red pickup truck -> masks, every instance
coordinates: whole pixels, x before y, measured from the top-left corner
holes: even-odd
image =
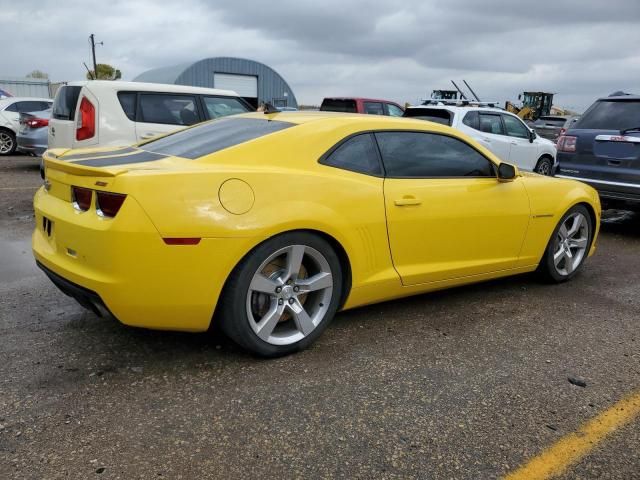
[[[356,113],[380,115],[399,116],[403,116],[404,109],[397,104],[391,101],[376,99],[347,97],[349,98],[328,97],[323,99],[320,109],[320,111],[325,111],[351,113]]]

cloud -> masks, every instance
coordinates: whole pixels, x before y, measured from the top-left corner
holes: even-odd
[[[428,96],[433,88],[449,88],[451,80],[466,79],[483,99],[500,100],[513,99],[524,90],[557,91],[556,104],[582,110],[598,97],[620,89],[640,92],[640,59],[634,50],[639,40],[640,2],[612,0],[605,3],[568,0],[532,3],[503,0],[452,0],[445,2],[426,0],[325,0],[321,2],[300,0],[211,2],[195,0],[158,4],[152,0],[103,2],[72,0],[63,2],[48,0],[18,2],[0,0],[0,28],[9,48],[4,48],[0,74],[18,76],[37,68],[49,72],[53,80],[76,80],[84,77],[83,61],[90,65],[91,58],[87,37],[92,32],[105,44],[97,48],[98,61],[113,64],[122,71],[126,80],[146,70],[213,56],[237,56],[259,60],[275,68],[287,79],[301,103],[318,104],[324,95],[353,95],[388,98],[400,102],[415,102]]]

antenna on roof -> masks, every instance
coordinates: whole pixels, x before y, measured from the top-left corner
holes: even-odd
[[[268,114],[279,113],[280,111],[270,103],[269,102],[265,102],[259,106],[257,110],[259,112],[263,112],[264,114]]]

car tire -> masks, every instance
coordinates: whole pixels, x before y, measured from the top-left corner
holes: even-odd
[[[319,236],[308,232],[289,232],[269,239],[254,248],[233,270],[224,287],[214,319],[229,338],[243,348],[254,354],[264,357],[277,357],[303,350],[315,341],[327,327],[339,307],[343,285],[342,269],[339,258],[329,243]]]
[[[544,281],[552,283],[561,283],[574,277],[580,269],[588,256],[593,236],[593,223],[590,213],[584,205],[576,205],[566,212],[556,226],[545,250],[537,271]]]
[[[539,159],[539,160],[533,172],[543,175],[548,176],[552,176],[553,161],[550,157],[544,156]]]
[[[11,131],[7,129],[0,129],[0,156],[4,156],[11,155],[15,153],[17,147],[17,143],[15,134]]]

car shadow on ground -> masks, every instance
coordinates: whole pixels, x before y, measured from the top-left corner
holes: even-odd
[[[122,325],[115,320],[100,318],[76,305],[70,305],[65,311],[57,348],[62,355],[66,351],[71,351],[86,363],[92,357],[100,363],[96,368],[101,371],[113,371],[132,368],[137,366],[150,367],[154,370],[171,370],[180,364],[181,368],[219,362],[229,365],[243,365],[263,360],[242,350],[224,336],[215,323],[207,333],[193,333],[149,330]],[[358,348],[366,349],[391,332],[399,329],[398,321],[406,327],[405,335],[419,334],[426,328],[436,335],[446,335],[450,332],[472,327],[474,322],[485,321],[482,315],[467,315],[462,323],[459,313],[463,306],[471,304],[476,312],[487,298],[502,304],[501,298],[507,298],[525,290],[545,289],[550,287],[539,283],[531,274],[508,278],[418,295],[362,307],[338,313],[334,321],[315,344],[304,355],[321,358],[329,343],[342,352],[356,341]],[[452,309],[457,312],[452,317],[443,313]],[[299,356],[287,357],[294,360]],[[415,324],[419,316],[419,325]]]

